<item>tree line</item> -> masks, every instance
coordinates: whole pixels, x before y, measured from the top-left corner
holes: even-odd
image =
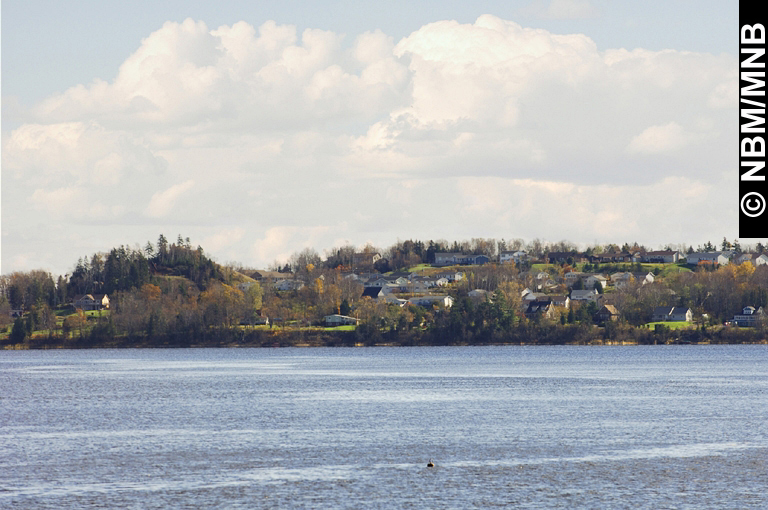
[[[305,286],[293,291],[278,291],[270,285],[264,286],[242,275],[247,270],[219,265],[206,256],[202,248],[179,236],[174,244],[161,235],[155,244],[149,243],[142,249],[123,246],[79,259],[71,275],[55,278],[46,271],[17,272],[0,279],[1,327],[11,325],[10,310],[25,310],[25,316],[14,322],[15,338],[28,337],[35,331],[44,330],[67,341],[86,338],[95,343],[121,337],[137,338],[202,337],[212,330],[238,330],[269,318],[275,330],[284,331],[296,326],[319,325],[326,314],[356,315],[361,321],[355,336],[362,343],[389,341],[401,343],[481,343],[538,339],[549,344],[569,337],[578,342],[599,335],[616,335],[636,341],[655,341],[659,338],[638,327],[650,321],[654,309],[659,306],[689,306],[699,318],[701,332],[728,319],[747,305],[758,307],[768,305],[768,267],[745,264],[670,274],[649,286],[636,282],[610,293],[611,301],[621,313],[621,320],[596,330],[595,304],[558,311],[551,319],[525,318],[520,295],[523,287],[535,288],[535,272],[509,264],[464,267],[465,278],[448,291],[456,299],[453,308],[398,306],[362,298],[363,284],[345,275],[359,250],[349,246],[327,251],[324,258],[310,247],[294,254],[286,265]],[[440,250],[490,253],[501,248],[531,248],[520,241],[500,243],[491,239],[474,239],[466,242],[400,241],[385,251],[388,264],[404,267],[420,264]],[[99,319],[76,312],[57,322],[54,310],[83,293],[109,293],[113,310]],[[565,263],[544,269],[558,282],[572,267]],[[469,291],[480,288],[489,291],[489,300],[469,300]],[[565,242],[540,248],[548,250],[569,248]],[[568,293],[563,283],[550,293]],[[382,251],[367,245],[362,252]]]

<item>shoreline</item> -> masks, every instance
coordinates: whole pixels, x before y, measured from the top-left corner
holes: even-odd
[[[439,332],[421,331],[400,332],[391,330],[372,337],[364,337],[355,331],[286,331],[217,329],[203,332],[182,332],[151,336],[143,335],[130,335],[115,337],[97,337],[87,336],[68,338],[57,336],[29,338],[23,343],[2,345],[1,350],[99,349],[160,348],[260,348],[374,347],[483,346],[534,346],[539,345],[602,346],[681,345],[768,345],[768,338],[761,337],[758,331],[728,331],[724,334],[705,334],[695,330],[689,334],[666,335],[646,334],[639,338],[620,337],[616,338],[604,338],[604,331],[592,330],[580,335],[577,329],[564,329],[544,332],[535,330],[517,331],[513,334],[470,340],[449,339],[439,336]]]

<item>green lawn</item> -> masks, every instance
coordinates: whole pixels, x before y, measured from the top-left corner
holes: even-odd
[[[426,269],[430,269],[433,267],[429,264],[420,264],[415,266],[407,268],[406,271],[413,273],[414,272],[418,272]]]
[[[330,327],[322,328],[322,330],[327,331],[355,331],[356,327],[356,325],[340,325],[342,326]]]
[[[669,328],[671,330],[695,328],[697,325],[691,322],[679,321],[672,322],[651,322],[644,325],[646,327],[652,330],[654,329],[656,325],[662,325]]]

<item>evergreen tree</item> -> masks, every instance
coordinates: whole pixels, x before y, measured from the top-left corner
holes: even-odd
[[[21,317],[18,317],[14,322],[12,330],[9,338],[11,342],[15,344],[22,343],[26,337],[27,333],[25,324]]]
[[[343,299],[340,305],[339,311],[340,315],[344,315],[347,316],[351,313],[351,308],[349,303],[347,299]]]

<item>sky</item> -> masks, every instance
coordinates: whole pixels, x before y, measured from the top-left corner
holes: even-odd
[[[639,242],[654,250],[672,244],[696,245],[737,238],[738,2],[728,0],[650,0],[642,2],[601,0],[391,1],[135,1],[131,2],[8,0],[2,2],[2,198],[1,274],[42,268],[55,274],[71,273],[78,259],[119,245],[142,246],[164,234],[167,238],[188,237],[219,262],[263,268],[307,247],[323,252],[345,244],[387,247],[405,239],[467,240],[475,237],[573,242],[579,244]]]

